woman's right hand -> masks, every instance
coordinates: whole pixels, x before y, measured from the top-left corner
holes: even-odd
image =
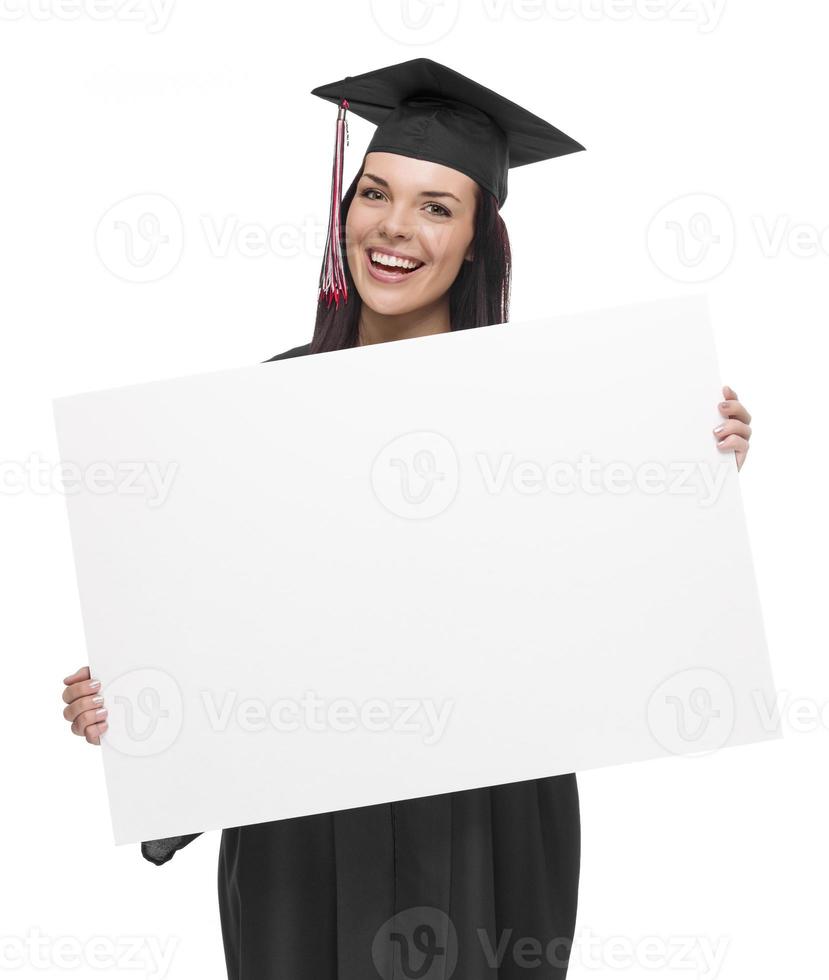
[[[63,717],[71,723],[71,729],[74,734],[84,736],[89,744],[100,745],[100,736],[108,727],[106,720],[107,712],[103,705],[104,700],[100,690],[100,681],[90,679],[89,667],[85,666],[63,679],[64,684],[63,699],[67,705],[63,712]]]

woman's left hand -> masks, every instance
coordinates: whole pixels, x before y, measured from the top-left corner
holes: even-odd
[[[750,426],[751,416],[743,405],[738,401],[738,397],[735,391],[727,385],[722,390],[726,400],[718,404],[718,409],[721,415],[725,416],[725,420],[713,430],[718,440],[718,449],[725,451],[734,451],[736,455],[737,469],[739,471],[746,457],[749,447],[749,441],[752,430]]]

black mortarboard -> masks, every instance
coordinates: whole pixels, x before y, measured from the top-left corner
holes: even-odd
[[[339,106],[332,181],[328,236],[320,282],[320,294],[329,302],[347,296],[341,251],[340,215],[345,117],[347,108],[378,126],[366,152],[391,152],[442,164],[466,174],[495,196],[500,209],[507,197],[507,170],[581,150],[585,147],[544,120],[480,84],[439,63],[426,58],[418,58],[314,88],[312,93]]]

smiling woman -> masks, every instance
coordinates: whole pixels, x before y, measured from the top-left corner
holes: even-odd
[[[464,262],[471,262],[475,212],[479,193],[477,184],[467,176],[446,166],[390,153],[371,153],[366,155],[356,194],[347,210],[346,233],[348,263],[363,305],[359,326],[359,343],[381,341],[416,331],[423,323],[429,332],[442,332],[452,328],[448,293]],[[437,200],[451,201],[452,210]],[[421,189],[444,186],[445,190]]]
[[[500,211],[507,197],[508,169],[584,150],[583,146],[544,120],[480,84],[430,59],[420,58],[315,88],[312,93],[338,105],[330,215],[314,335],[307,352],[313,353],[433,333],[504,323],[508,320],[511,267],[509,239]],[[345,115],[348,109],[378,125],[359,172],[341,202]],[[404,272],[394,258],[415,262]]]
[[[361,167],[343,199],[345,255],[344,272],[348,302],[332,304],[321,294],[310,353],[506,322],[509,315],[511,257],[508,233],[493,195],[468,176],[451,167],[390,152],[367,152]]]
[[[567,972],[576,916],[580,858],[579,800],[573,773],[222,830],[219,860],[219,903],[228,974],[231,980],[362,980],[372,977],[413,977],[464,980],[524,980],[531,965],[534,980],[563,980]],[[547,159],[584,148],[543,120],[456,72],[427,59],[417,59],[313,90],[338,105],[330,219],[312,342],[274,356],[272,360],[508,322],[511,268],[510,244],[500,210],[506,198],[508,168]],[[345,108],[349,107],[379,125],[349,191],[341,198]],[[161,865],[198,835],[143,842],[143,856]],[[377,796],[383,798],[383,772],[379,772]]]

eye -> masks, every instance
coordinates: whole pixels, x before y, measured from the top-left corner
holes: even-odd
[[[359,196],[363,197],[369,200],[376,200],[383,199],[384,195],[376,188],[368,187],[361,191]],[[426,208],[436,208],[439,210],[427,212],[433,215],[441,217],[451,217],[451,212],[443,206],[434,202],[425,205]],[[369,197],[373,194],[378,194],[379,198]]]

